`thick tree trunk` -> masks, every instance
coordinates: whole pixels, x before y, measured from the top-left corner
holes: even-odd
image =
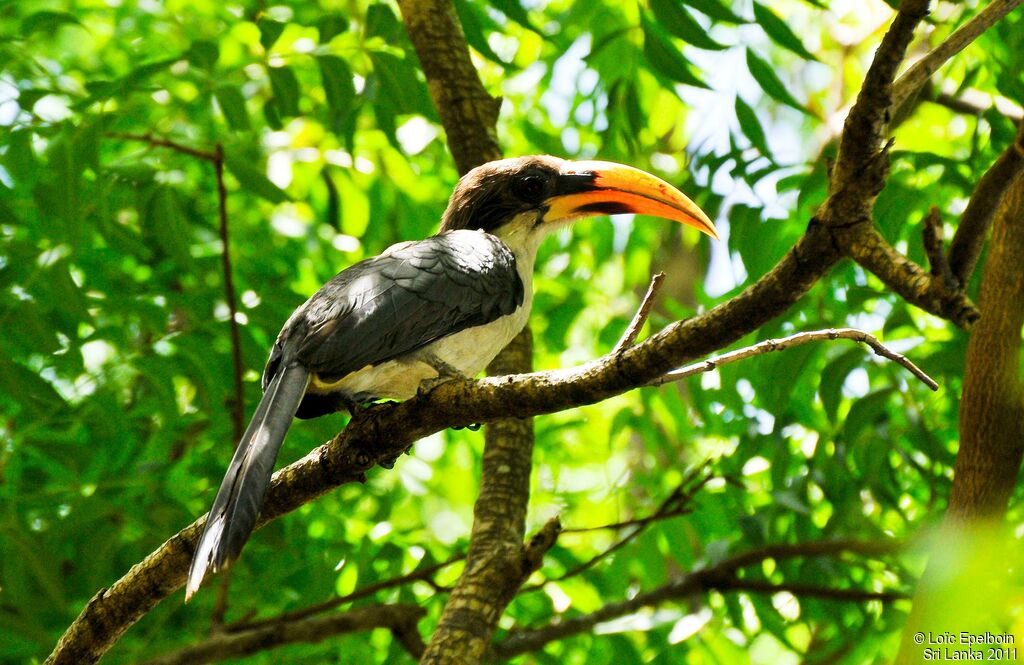
[[[1024,176],[1017,176],[1002,199],[995,216],[990,252],[984,270],[979,303],[981,318],[973,329],[967,352],[963,391],[960,409],[960,447],[955,464],[953,485],[947,516],[936,540],[935,549],[920,583],[896,663],[917,663],[923,658],[929,632],[968,630],[969,617],[951,614],[949,610],[966,583],[979,592],[1001,576],[998,557],[992,562],[992,551],[998,550],[1001,522],[1017,479],[1024,452],[1024,403],[1020,375],[1021,330],[1024,323],[1024,273],[1021,269],[1021,258],[1024,254]],[[983,629],[996,632],[1004,627],[987,625]],[[980,565],[978,561],[991,561],[992,566]]]

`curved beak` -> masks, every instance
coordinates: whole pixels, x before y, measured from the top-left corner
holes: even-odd
[[[680,191],[660,178],[636,168],[616,163],[603,161],[567,162],[557,177],[553,195],[545,201],[547,210],[543,217],[544,222],[561,222],[592,215],[631,213],[656,216],[676,221],[695,228],[717,240],[719,236],[712,222],[702,210]]]

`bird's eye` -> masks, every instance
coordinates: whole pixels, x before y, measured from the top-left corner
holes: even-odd
[[[544,179],[535,175],[525,175],[516,179],[514,185],[514,193],[521,200],[532,203],[539,202],[544,192]]]

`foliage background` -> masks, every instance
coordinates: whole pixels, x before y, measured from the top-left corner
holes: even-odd
[[[207,508],[232,450],[232,358],[217,226],[217,192],[209,163],[123,136],[147,134],[206,150],[223,143],[247,405],[256,404],[265,353],[288,313],[336,271],[395,242],[432,234],[456,177],[413,51],[392,4],[361,1],[246,5],[205,2],[27,2],[0,6],[0,502],[0,659],[17,663],[41,657],[92,595]],[[653,328],[709,307],[765,273],[802,232],[823,197],[832,143],[892,10],[884,3],[687,0],[455,3],[486,87],[505,98],[498,130],[505,154],[549,153],[623,161],[659,173],[684,189],[717,220],[726,242],[715,245],[653,219],[584,222],[544,244],[538,263],[534,328],[538,369],[572,365],[609,351],[630,318],[653,271],[670,273]],[[909,352],[942,386],[936,393],[845,344],[811,345],[741,363],[677,386],[640,390],[596,405],[538,419],[531,528],[557,512],[569,527],[595,526],[648,515],[705,461],[713,478],[692,500],[690,513],[660,522],[597,567],[516,599],[501,623],[503,630],[589,610],[665,582],[672,574],[770,543],[915,535],[941,515],[950,484],[966,334],[907,305],[861,269],[846,261],[786,315],[758,331],[757,340],[809,329],[856,325]],[[364,486],[346,486],[259,532],[233,573],[228,618],[276,615],[446,558],[465,549],[480,463],[480,434],[448,431],[420,442],[391,472],[376,470]],[[777,594],[712,594],[603,625],[599,633],[548,646],[538,662],[793,662],[806,657],[864,662],[893,654],[909,603],[843,603]],[[980,174],[1013,139],[1013,122],[993,108],[973,115],[922,101],[897,128],[892,176],[874,215],[887,240],[920,262],[919,222],[932,203],[954,220]],[[1021,18],[1011,15],[942,71],[951,89],[1022,99]],[[813,558],[764,564],[753,578],[910,592],[923,560],[911,554],[884,562]],[[200,640],[210,628],[213,588],[185,607],[175,595],[131,630],[109,656],[111,662],[135,661]],[[387,633],[377,631],[255,656],[250,662],[390,662],[406,656]],[[613,544],[615,531],[563,535],[537,579],[557,577]],[[341,429],[342,415],[295,425],[280,456],[289,462]],[[975,3],[938,3],[919,53],[972,15]],[[438,588],[419,583],[378,596],[426,606],[428,631],[443,606]],[[1008,594],[1006,616],[1019,616],[1019,598]],[[438,585],[454,583],[458,566],[440,573]]]

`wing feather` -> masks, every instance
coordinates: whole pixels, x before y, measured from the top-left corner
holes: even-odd
[[[472,327],[482,325],[509,314],[523,303],[524,293],[512,252],[497,238],[481,231],[459,230],[441,234],[419,241],[402,243],[339,273],[292,315],[279,336],[263,378],[267,383],[283,360],[293,359],[325,380],[333,380],[370,365],[378,364],[418,349],[442,337]]]

